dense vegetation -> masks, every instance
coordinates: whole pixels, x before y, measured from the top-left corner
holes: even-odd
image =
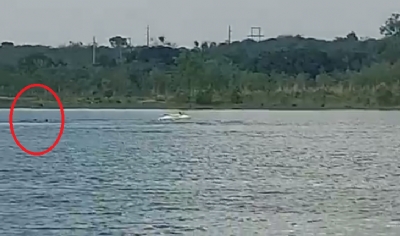
[[[299,36],[281,36],[258,42],[248,39],[240,42],[222,43],[206,42],[200,43],[196,41],[192,49],[178,48],[164,37],[159,37],[156,45],[132,47],[128,44],[128,40],[120,36],[110,38],[110,47],[101,46],[96,48],[95,64],[92,57],[93,50],[92,46],[72,42],[68,45],[55,48],[45,46],[15,45],[11,42],[3,42],[0,49],[0,97],[13,97],[23,87],[31,83],[43,83],[56,90],[64,102],[87,104],[131,104],[146,100],[168,103],[209,105],[224,104],[242,104],[242,106],[265,107],[279,106],[284,107],[309,107],[356,106],[363,107],[396,106],[400,104],[400,14],[393,14],[380,29],[383,39],[361,39],[352,31],[345,37],[339,37],[332,41],[321,40]],[[24,95],[45,98],[49,95],[45,91],[31,90]]]

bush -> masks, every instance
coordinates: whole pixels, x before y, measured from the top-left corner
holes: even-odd
[[[197,93],[196,98],[196,103],[202,105],[208,105],[212,104],[213,100],[213,93],[211,89],[207,90],[204,90]]]
[[[237,87],[232,91],[231,98],[231,102],[235,104],[238,104],[243,103],[243,97],[241,91],[239,87]]]
[[[188,103],[190,101],[190,97],[188,92],[182,91],[178,91],[175,96],[174,95],[173,101],[180,103]]]
[[[393,101],[393,94],[389,87],[388,87],[384,84],[380,84],[377,88],[376,95],[376,99],[379,105],[387,106],[392,105]]]
[[[114,95],[114,91],[112,90],[107,90],[104,92],[104,96],[107,98],[109,98],[113,96]]]

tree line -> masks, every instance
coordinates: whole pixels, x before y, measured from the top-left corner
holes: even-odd
[[[221,103],[250,103],[295,106],[301,105],[320,106],[331,104],[374,106],[400,106],[400,15],[394,12],[379,29],[383,37],[379,39],[366,38],[360,39],[355,32],[350,32],[344,37],[338,37],[330,41],[304,37],[299,35],[284,35],[258,42],[249,39],[228,43],[205,42],[195,41],[192,48],[182,48],[168,41],[166,37],[160,36],[149,46],[131,46],[129,40],[121,36],[116,36],[109,39],[110,46],[101,46],[96,48],[96,56],[93,61],[93,45],[85,45],[79,42],[71,42],[67,45],[54,48],[49,46],[15,45],[11,42],[2,42],[0,49],[0,96],[14,96],[23,87],[31,83],[43,83],[54,89],[64,99],[78,99],[97,104],[106,101],[128,102],[146,99],[153,99],[160,102],[195,103],[206,105]],[[32,91],[26,95],[45,96],[45,91]]]

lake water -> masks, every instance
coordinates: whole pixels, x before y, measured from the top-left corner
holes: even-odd
[[[160,124],[155,120],[166,111],[148,110],[66,110],[66,122],[64,135],[56,148],[46,156],[32,157],[20,150],[10,135],[7,110],[1,110],[0,118],[0,235],[243,235],[400,235],[400,112],[378,111],[189,111],[192,121]],[[33,151],[42,151],[52,144],[59,132],[59,110],[17,110],[14,115],[14,126],[18,138],[25,147]],[[30,119],[50,119],[49,123],[25,123]]]

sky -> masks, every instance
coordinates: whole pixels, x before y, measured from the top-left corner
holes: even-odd
[[[192,46],[194,41],[211,41],[222,42],[228,38],[228,25],[232,26],[232,40],[244,40],[250,32],[250,26],[260,26],[266,38],[275,37],[279,35],[298,34],[305,36],[326,39],[332,39],[338,36],[344,36],[351,31],[355,31],[361,37],[380,37],[379,28],[392,13],[400,11],[400,0],[245,0],[111,0],[0,0],[0,41],[11,41],[17,44],[42,44],[54,46],[65,44],[70,41],[77,42],[90,43],[95,35],[97,43],[108,45],[108,38],[118,35],[125,37],[130,37],[133,45],[144,45],[146,41],[146,26],[149,25],[151,37],[165,36],[167,40],[176,43],[181,46]]]

